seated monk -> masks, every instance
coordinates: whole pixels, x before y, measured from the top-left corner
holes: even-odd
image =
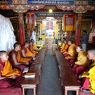
[[[76,46],[73,42],[69,47],[67,52],[65,54],[65,59],[68,59],[66,60],[70,59],[74,59],[77,53],[76,50]]]
[[[9,60],[8,59],[8,55],[6,51],[0,51],[0,73],[2,77],[9,77],[13,78],[16,77],[21,76],[21,74],[20,70],[17,69],[12,67],[12,66]]]
[[[60,50],[65,46],[63,45],[66,41],[66,39],[64,38],[59,40],[58,41],[57,45],[59,50]]]
[[[80,75],[82,76],[80,77],[85,79],[82,86],[83,91],[85,89],[86,90],[90,90],[94,95],[95,93],[95,50],[89,50],[88,53],[88,58],[91,60],[93,60],[93,62],[90,66],[88,70],[82,73],[84,74]],[[93,64],[93,65],[92,66],[92,64]]]
[[[29,44],[30,43],[26,42],[23,49],[22,50],[23,56],[26,57],[35,58],[35,54],[32,54],[34,53],[30,51]]]
[[[83,73],[83,70],[84,72],[89,65],[89,60],[87,56],[87,53],[84,51],[78,46],[76,49],[76,50],[78,53],[77,61],[75,62],[75,66],[74,64],[72,71],[73,70],[76,75],[77,73],[77,77],[78,76]]]
[[[64,41],[61,46],[60,48],[60,52],[63,53],[64,52],[65,44],[66,46],[66,41]]]
[[[0,51],[0,95],[22,95],[21,82],[23,81],[23,77],[21,77],[22,75],[21,71],[19,69],[15,68],[13,68],[9,60],[8,59],[8,55],[6,51]]]
[[[69,40],[67,44],[66,42],[65,45],[63,49],[62,48],[62,53],[65,55],[66,54],[71,43],[70,42]]]
[[[72,68],[74,61],[75,63],[77,53],[76,50],[76,45],[72,43],[69,47],[67,52],[64,53],[64,56],[68,64],[72,65],[71,66]]]
[[[39,50],[38,49],[36,45],[37,44],[35,44],[33,39],[31,39],[29,47],[31,52],[36,55],[37,55]]]
[[[14,46],[14,51],[13,49],[10,53],[10,60],[12,64],[13,62],[13,66],[20,68],[22,70],[28,66],[30,65],[31,59],[31,58],[24,57],[22,56],[21,47],[19,43],[15,43]]]
[[[59,50],[62,46],[62,43],[64,43],[59,40],[57,45],[58,45]]]

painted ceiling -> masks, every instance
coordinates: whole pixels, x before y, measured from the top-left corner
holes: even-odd
[[[95,0],[28,0],[28,4],[36,4],[34,3],[41,4],[74,4],[75,1],[88,1],[88,4],[92,4],[91,5],[95,4]],[[8,1],[10,3],[12,3],[12,0],[5,0]],[[1,1],[6,1],[4,0],[0,0]]]

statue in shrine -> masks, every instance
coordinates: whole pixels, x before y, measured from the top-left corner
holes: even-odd
[[[12,25],[10,19],[5,17],[1,15],[0,16],[0,52],[1,50],[8,51],[9,51],[13,49],[13,46],[15,42],[16,42],[14,33],[13,32],[14,30]]]

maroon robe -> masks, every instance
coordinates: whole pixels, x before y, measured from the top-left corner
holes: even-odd
[[[72,69],[75,74],[77,74],[77,76],[78,76],[83,73],[86,69],[86,66],[78,65],[74,65]]]
[[[22,89],[20,83],[21,82],[23,78],[19,77],[20,78],[13,79],[9,78],[5,78],[0,80],[0,95],[22,95]],[[1,70],[2,71],[4,67],[4,63],[0,61],[0,76],[2,76],[1,74]]]
[[[17,57],[17,52],[13,50],[9,53],[9,60],[11,64],[12,62],[12,66],[21,70],[22,72],[24,69],[24,68],[28,67],[23,64],[15,65],[13,58],[12,57],[14,53]]]

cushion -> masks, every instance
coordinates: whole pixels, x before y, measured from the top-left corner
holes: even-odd
[[[7,80],[3,79],[1,80],[0,81],[0,88],[6,88],[11,86],[9,82]]]

